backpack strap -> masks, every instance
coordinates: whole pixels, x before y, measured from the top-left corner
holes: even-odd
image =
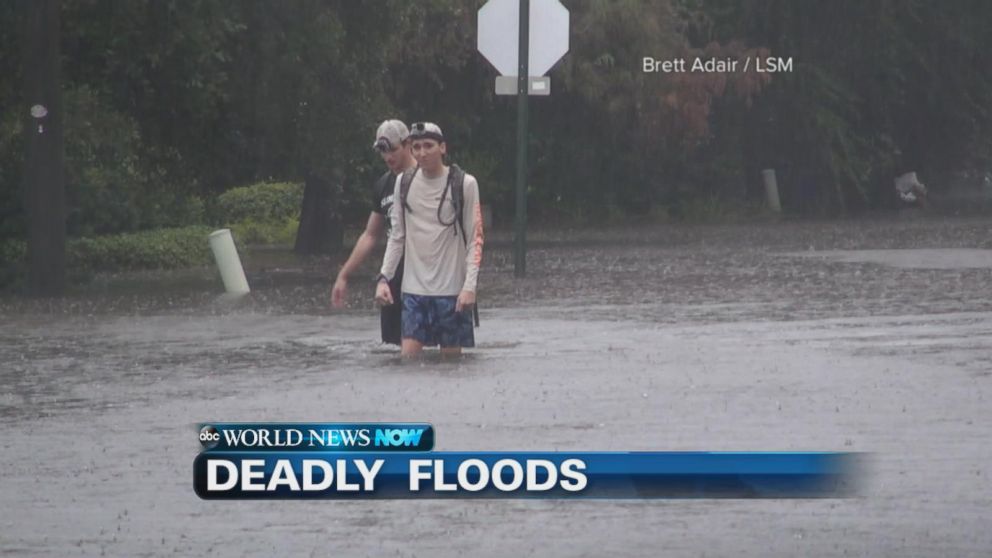
[[[413,180],[419,168],[418,166],[405,170],[402,176],[400,188],[401,206],[407,211],[412,211],[407,201],[410,188]]]
[[[453,163],[449,168],[448,182],[447,186],[451,193],[452,204],[456,212],[456,218],[458,226],[461,232],[464,243],[468,248],[469,239],[466,233],[463,216],[464,202],[464,182],[466,174],[462,169]],[[478,300],[472,307],[474,327],[480,327],[480,322],[478,304]]]
[[[451,198],[454,209],[456,213],[456,220],[464,241],[467,246],[468,239],[464,225],[463,213],[464,205],[464,181],[466,173],[456,164],[452,164],[449,168],[448,181],[447,187],[451,194]]]

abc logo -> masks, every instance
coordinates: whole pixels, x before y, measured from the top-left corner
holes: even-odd
[[[217,429],[211,425],[204,425],[199,432],[199,440],[202,446],[206,449],[211,449],[217,446],[220,440],[220,435]]]

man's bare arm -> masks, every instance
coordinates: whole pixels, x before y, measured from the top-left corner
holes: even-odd
[[[374,249],[378,238],[384,229],[385,218],[377,212],[371,212],[364,231],[357,240],[349,257],[342,267],[337,276],[332,291],[332,305],[339,308],[343,306],[347,290],[347,282],[350,276],[364,261]]]
[[[399,201],[401,197],[401,187],[402,175],[397,177],[393,199],[395,200],[390,213],[392,224],[384,256],[383,264],[380,271],[387,279],[392,280],[400,261],[403,257],[405,245],[405,212]]]

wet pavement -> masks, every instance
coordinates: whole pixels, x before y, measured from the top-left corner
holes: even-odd
[[[378,321],[370,302],[372,265],[353,281],[347,311],[331,311],[328,300],[332,261],[255,253],[245,256],[254,293],[241,301],[224,300],[213,269],[102,277],[58,302],[0,298],[0,488],[0,553],[15,556],[276,556],[506,556],[666,555],[671,556],[988,556],[992,551],[992,469],[992,267],[992,220],[971,219],[660,227],[534,233],[527,279],[513,280],[509,245],[496,233],[483,261],[479,347],[460,360],[401,362],[394,349],[377,345]],[[871,453],[871,469],[862,498],[842,500],[497,501],[201,502],[192,490],[192,460],[199,448],[194,424],[201,421],[423,421],[435,424],[438,450],[839,450]]]

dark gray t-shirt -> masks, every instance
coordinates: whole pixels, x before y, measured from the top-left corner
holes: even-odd
[[[377,180],[373,189],[372,210],[385,218],[387,238],[390,232],[392,223],[389,215],[393,204],[394,194],[394,189],[397,175],[390,171],[387,171]]]

